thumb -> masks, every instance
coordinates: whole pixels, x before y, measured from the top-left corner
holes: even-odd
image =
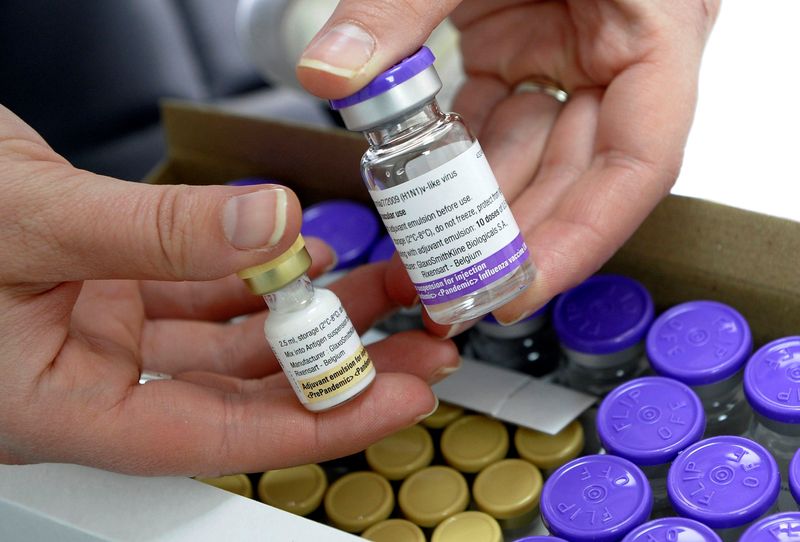
[[[218,278],[271,259],[289,247],[299,234],[301,215],[298,200],[289,189],[276,185],[244,187],[208,186],[157,186],[125,182],[77,170],[66,164],[53,164],[45,174],[39,167],[38,175],[24,183],[10,183],[0,203],[0,226],[4,223],[17,234],[0,236],[0,253],[19,255],[9,259],[0,272],[4,283],[58,282],[75,280],[116,278],[178,280],[204,280]]]
[[[297,64],[297,77],[301,84],[311,93],[325,99],[334,99],[350,95],[367,85],[373,78],[402,58],[413,54],[435,29],[462,0],[447,0],[432,2],[428,0],[342,0],[328,21],[307,47]]]

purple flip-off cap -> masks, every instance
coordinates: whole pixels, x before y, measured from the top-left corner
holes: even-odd
[[[651,365],[656,372],[693,386],[711,384],[728,378],[741,369],[752,351],[752,336],[748,323],[740,313],[728,305],[713,301],[700,300],[682,303],[671,308],[658,317],[652,324],[646,340],[647,353]]]
[[[434,54],[424,46],[416,52],[375,77],[370,83],[355,93],[340,99],[330,100],[330,107],[335,110],[340,110],[368,100],[382,94],[417,75],[433,64],[435,59]]]
[[[644,286],[634,280],[624,276],[607,274],[592,276],[581,284],[561,295],[555,305],[553,312],[554,326],[562,344],[568,348],[580,352],[592,354],[607,354],[621,351],[638,343],[644,339],[654,316],[654,304],[651,296]]]
[[[771,515],[755,523],[746,530],[739,539],[739,542],[788,542],[800,540],[800,512],[784,512]]]
[[[597,431],[603,446],[609,453],[623,457],[640,466],[657,465],[671,462],[681,451],[701,438],[705,429],[705,416],[702,404],[696,393],[683,383],[665,377],[641,377],[627,382],[617,387],[602,401],[597,414]]]
[[[560,538],[549,536],[531,536],[526,538],[517,539],[513,542],[567,542]]]
[[[673,462],[669,470],[667,488],[670,501],[678,514],[701,522],[714,529],[738,527],[753,521],[762,515],[774,504],[779,492],[780,478],[777,463],[770,453],[761,445],[743,437],[719,436],[702,440],[683,451]]]
[[[389,235],[384,235],[373,247],[369,256],[369,262],[372,263],[390,260],[396,251],[396,248],[393,241]]]
[[[276,184],[276,180],[257,177],[250,177],[246,178],[241,178],[229,181],[224,184],[231,186],[248,186],[264,184]]]
[[[345,200],[329,200],[311,206],[304,210],[301,232],[304,236],[318,237],[327,243],[335,252],[338,260],[335,270],[351,268],[366,261],[370,251],[379,234],[379,222],[373,211],[369,208],[359,203]]]
[[[800,449],[798,449],[790,462],[788,475],[789,479],[789,485],[790,491],[797,503],[800,504]]]
[[[624,458],[607,455],[591,455],[575,459],[562,466],[547,479],[542,492],[540,504],[542,516],[545,524],[551,533],[574,542],[609,542],[621,540],[628,532],[645,521],[651,512],[653,500],[650,486],[643,472],[635,465]]]
[[[625,536],[622,542],[721,542],[721,538],[707,526],[695,520],[679,517],[670,517],[650,521],[636,528]]]
[[[753,410],[765,417],[778,422],[795,424],[800,423],[800,337],[796,336],[778,339],[765,345],[756,351],[747,363],[744,375],[744,392]]]

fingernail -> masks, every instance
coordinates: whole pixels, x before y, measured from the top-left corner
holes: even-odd
[[[435,402],[434,407],[430,411],[426,413],[416,417],[414,421],[415,424],[420,422],[430,416],[438,409],[439,403],[439,398],[434,395]]]
[[[443,338],[446,339],[450,339],[454,337],[469,328],[473,324],[474,320],[470,320],[470,321],[453,324],[450,328],[447,333]]]
[[[334,251],[330,251],[332,252],[332,261],[323,269],[323,273],[327,273],[333,270],[337,267],[338,263],[338,257]]]
[[[327,72],[340,77],[350,79],[359,73],[372,57],[375,49],[375,40],[365,29],[356,24],[347,22],[336,25],[309,45],[298,62],[298,66]]]
[[[460,359],[459,362],[456,366],[452,366],[440,367],[433,373],[429,379],[429,384],[433,384],[438,382],[460,369],[461,366]]]
[[[255,249],[272,247],[280,240],[285,230],[286,222],[287,195],[285,190],[279,187],[274,187],[230,198],[225,204],[223,212],[223,228],[225,236],[231,245],[238,249]]]
[[[533,310],[527,310],[517,314],[518,315],[509,319],[504,319],[495,314],[494,313],[495,318],[500,325],[504,326],[508,326],[513,325],[527,318],[536,312],[540,307],[538,307]]]
[[[417,294],[417,296],[415,296],[411,303],[407,305],[404,305],[404,308],[409,309],[415,308],[420,302],[420,298]]]

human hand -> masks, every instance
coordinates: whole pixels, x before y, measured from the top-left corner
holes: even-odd
[[[264,340],[264,301],[248,293],[234,272],[277,256],[292,244],[300,230],[300,207],[292,191],[276,186],[236,187],[149,186],[110,179],[73,168],[17,117],[0,105],[0,254],[4,254],[0,283],[0,463],[73,462],[127,473],[207,475],[256,471],[321,460],[354,452],[430,412],[436,403],[428,384],[459,363],[454,346],[422,332],[399,334],[368,348],[379,373],[372,386],[358,398],[329,412],[314,414],[302,408]],[[363,267],[333,286],[360,332],[395,307],[382,288],[386,264]],[[316,275],[333,263],[332,253],[323,243],[308,238]],[[169,373],[174,378],[137,384],[142,370]],[[249,313],[244,321],[228,324],[229,318]]]
[[[694,113],[700,57],[719,8],[717,0],[685,0],[670,2],[599,0],[559,1],[511,0],[487,2],[479,0],[405,1],[342,0],[330,20],[308,47],[297,68],[298,79],[311,92],[326,99],[350,95],[396,61],[414,52],[449,11],[460,32],[466,80],[454,105],[478,137],[529,246],[538,273],[532,285],[524,293],[494,313],[500,322],[511,323],[532,313],[557,294],[585,280],[613,255],[671,188],[679,172],[684,147]],[[416,294],[396,255],[387,275],[387,287],[398,302],[408,305]],[[554,82],[570,94],[566,105],[540,92],[514,92],[529,82]],[[464,329],[463,323],[447,329],[427,321],[429,329],[450,336]]]

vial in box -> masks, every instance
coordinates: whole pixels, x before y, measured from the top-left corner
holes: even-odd
[[[563,384],[576,390],[602,397],[621,383],[643,374],[647,367],[644,351],[644,340],[654,316],[654,305],[651,295],[642,284],[625,276],[606,274],[593,276],[559,296],[553,308],[553,323],[565,357],[564,367],[558,379]],[[600,448],[595,426],[597,407],[592,406],[580,416],[585,432],[585,453],[597,453]]]
[[[647,353],[651,367],[658,374],[678,380],[692,387],[702,401],[707,419],[705,437],[724,435],[741,435],[746,432],[752,419],[752,411],[745,398],[742,388],[742,377],[745,364],[752,351],[752,338],[748,323],[740,313],[728,305],[713,301],[698,300],[679,304],[666,311],[655,320],[648,333],[646,344]]]
[[[631,531],[621,542],[721,542],[720,538],[713,530],[699,522],[691,519],[678,517],[672,517],[652,520]]]
[[[644,354],[644,340],[654,316],[654,304],[649,292],[638,282],[627,277],[607,274],[593,276],[560,296],[554,305],[553,322],[566,358],[563,380],[569,387],[599,396],[603,396],[621,383],[639,375],[646,369]]]
[[[370,145],[361,162],[362,176],[379,213],[431,318],[442,325],[470,320],[488,313],[508,302],[532,282],[534,271],[527,247],[479,144],[458,115],[442,113],[435,98],[442,85],[433,64],[434,58],[429,49],[423,48],[378,76],[362,90],[348,97],[331,101],[332,108],[339,111],[348,129],[364,133]]]
[[[743,534],[738,542],[790,542],[800,539],[800,513],[796,512],[785,512],[769,516],[749,527]]]
[[[464,349],[465,355],[500,366],[529,374],[536,377],[552,376],[559,366],[561,355],[557,337],[550,323],[549,304],[527,318],[508,326],[501,325],[491,314],[487,315],[470,330]]]
[[[750,405],[755,412],[755,417],[748,436],[770,450],[778,464],[782,480],[780,502],[779,506],[782,511],[796,509],[796,504],[790,492],[788,470],[789,463],[800,445],[800,399],[798,393],[800,389],[800,337],[786,337],[766,344],[754,353],[748,362],[744,372],[744,392]]]
[[[564,465],[548,478],[542,491],[540,507],[543,521],[551,534],[575,542],[616,542],[622,539],[627,533],[647,520],[652,508],[652,493],[646,477],[638,467],[624,458],[607,455],[592,455],[578,458]]]
[[[729,436],[717,436],[700,441],[683,451],[673,462],[668,475],[668,493],[674,509],[681,516],[697,520],[711,528],[726,542],[735,542],[748,525],[776,508],[780,479],[776,462],[768,450],[759,444],[743,437]]]
[[[653,517],[663,517],[673,515],[666,489],[666,482],[669,465],[681,451],[702,438],[705,425],[705,418],[701,402],[695,393],[687,386],[675,380],[661,377],[642,377],[623,384],[614,389],[602,402],[597,415],[597,428],[600,440],[607,453],[623,457],[640,467],[647,476],[653,493]]]
[[[306,273],[311,264],[311,259],[301,235],[288,251],[268,263],[246,269],[238,273],[253,293],[264,296],[270,311],[264,325],[265,336],[298,398],[305,408],[312,411],[327,410],[350,400],[365,390],[375,378],[375,369],[338,297],[329,290],[323,288],[315,289]]]
[[[790,492],[794,499],[795,503],[795,509],[797,509],[800,504],[800,448],[797,449],[790,463],[788,476]]]
[[[328,200],[310,206],[303,211],[301,234],[307,237],[317,237],[329,245],[336,255],[337,260],[335,268],[317,279],[314,283],[323,286],[337,280],[349,270],[366,262],[373,247],[379,238],[380,226],[373,210],[357,202],[345,200]]]

